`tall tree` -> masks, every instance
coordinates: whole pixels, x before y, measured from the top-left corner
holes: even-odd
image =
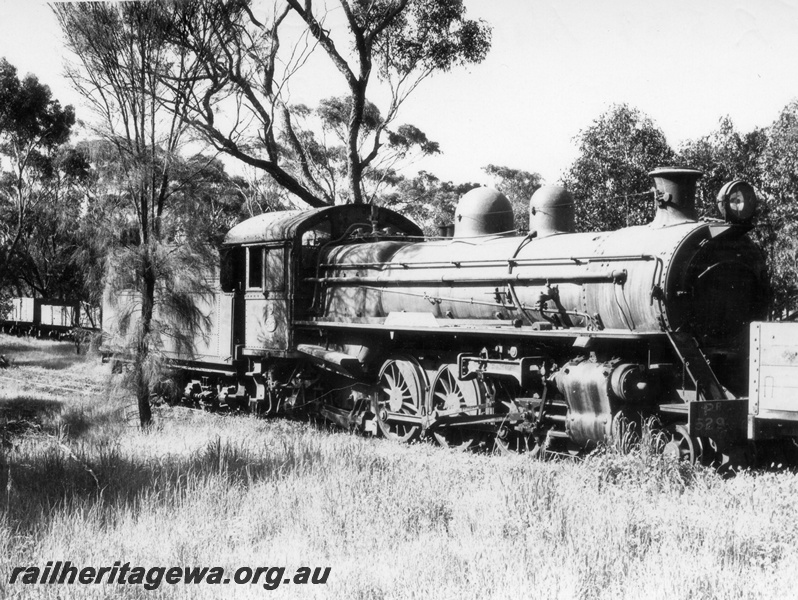
[[[294,139],[304,150],[299,155],[289,137],[284,135],[285,161],[287,166],[299,173],[303,167],[311,173],[326,203],[351,200],[351,190],[349,186],[347,144],[351,98],[345,97],[330,97],[322,100],[319,106],[314,110],[298,105],[292,107]],[[426,134],[413,125],[405,124],[386,132],[381,150],[375,159],[363,173],[361,184],[364,201],[371,202],[384,190],[397,184],[401,179],[396,167],[405,166],[415,158],[440,153],[438,143],[428,139]],[[383,121],[379,108],[367,101],[366,113],[361,130],[361,146],[375,136]]]
[[[490,45],[490,29],[483,21],[467,19],[463,0],[340,0],[317,4],[310,0],[290,0],[256,4],[253,0],[176,0],[167,39],[181,50],[195,77],[190,94],[173,94],[175,111],[185,111],[189,120],[217,149],[270,174],[277,183],[313,207],[344,199],[358,204],[368,199],[363,183],[387,173],[378,160],[386,147],[396,149],[399,135],[411,140],[409,129],[391,128],[403,103],[423,80],[435,73],[484,60]],[[289,102],[294,78],[316,48],[326,55],[331,72],[338,75],[347,95],[323,102],[315,115],[336,123],[338,141],[334,162],[345,165],[346,189],[329,186],[328,147],[307,134],[300,121],[309,115],[308,107]],[[387,99],[382,111],[375,111],[367,96],[377,78]]]
[[[0,59],[0,156],[7,169],[3,171],[0,186],[0,286],[9,284],[10,279],[19,279],[20,273],[11,271],[12,266],[21,264],[18,254],[35,209],[42,202],[52,197],[52,177],[59,148],[68,140],[75,120],[74,112],[71,106],[62,107],[52,95],[48,86],[41,84],[33,74],[19,80],[16,69],[4,59]]]
[[[735,179],[744,179],[761,190],[763,182],[762,158],[767,142],[767,132],[762,129],[756,129],[748,133],[742,133],[737,130],[730,118],[727,116],[720,119],[716,130],[705,136],[687,142],[680,147],[678,162],[688,167],[700,170],[704,174],[697,184],[697,206],[699,214],[710,216],[717,216],[715,204],[717,193],[724,184]]]
[[[762,160],[763,170],[762,185],[767,201],[761,210],[759,233],[768,258],[773,300],[772,308],[776,314],[795,309],[795,298],[798,287],[798,227],[795,216],[798,211],[798,118],[798,101],[793,101],[785,107],[768,130],[768,138]]]
[[[203,273],[212,256],[207,245],[187,243],[169,246],[168,223],[176,192],[192,175],[191,169],[183,172],[183,181],[175,181],[176,165],[183,163],[179,153],[189,131],[181,107],[192,94],[197,75],[185,56],[167,43],[168,24],[172,16],[170,6],[156,2],[54,4],[53,8],[74,61],[67,71],[74,85],[94,111],[97,120],[96,134],[104,139],[112,154],[111,171],[105,175],[108,191],[106,208],[111,208],[130,226],[117,228],[121,231],[132,229],[132,235],[117,238],[109,284],[116,289],[134,289],[139,293],[135,314],[126,315],[135,326],[131,344],[134,360],[133,377],[142,428],[151,424],[150,395],[162,364],[162,342],[169,336],[179,348],[190,351],[190,340],[201,328],[202,322],[191,296],[202,292]],[[173,110],[164,110],[167,102]]]
[[[83,271],[75,253],[86,242],[81,223],[87,204],[91,175],[89,166],[80,152],[73,148],[65,145],[39,162],[34,187],[29,179],[29,186],[33,187],[36,201],[31,204],[15,251],[6,264],[9,274],[9,280],[19,292],[42,297],[86,300]]]
[[[576,136],[580,154],[562,179],[576,200],[576,224],[582,230],[608,230],[649,222],[653,214],[652,182],[647,173],[657,167],[671,165],[676,157],[661,131],[650,118],[625,104],[612,107]]]

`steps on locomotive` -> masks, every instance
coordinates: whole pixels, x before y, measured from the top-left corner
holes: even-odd
[[[692,384],[693,400],[712,400],[729,398],[727,394],[717,378],[712,368],[692,335],[679,332],[666,332],[674,350],[682,362],[685,374]],[[687,395],[687,391],[691,389],[683,386],[680,391]],[[687,401],[687,397],[682,399]]]

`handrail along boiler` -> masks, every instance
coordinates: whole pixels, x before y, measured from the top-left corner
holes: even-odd
[[[748,237],[756,199],[751,185],[734,180],[718,194],[723,220],[698,220],[694,202],[698,170],[666,168],[653,171],[657,211],[651,224],[604,232],[575,233],[573,199],[562,187],[543,187],[531,198],[529,235],[514,233],[512,205],[501,193],[480,187],[464,195],[457,208],[452,237],[426,240],[413,222],[386,208],[350,205],[263,214],[235,226],[225,238],[217,293],[201,302],[213,326],[192,357],[173,351],[173,357],[189,378],[185,397],[209,405],[246,405],[259,413],[276,414],[311,408],[343,426],[364,428],[404,442],[423,434],[457,447],[490,446],[505,450],[578,452],[619,435],[627,421],[656,416],[668,433],[666,452],[692,460],[713,460],[750,436],[747,373],[749,323],[763,317],[766,304],[765,260]]]

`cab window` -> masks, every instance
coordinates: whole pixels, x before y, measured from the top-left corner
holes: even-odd
[[[284,262],[283,260],[284,248],[270,248],[265,250],[265,271],[266,275],[264,291],[271,292],[283,291],[285,283],[284,270]]]
[[[245,248],[237,247],[233,248],[225,248],[221,250],[221,258],[220,280],[222,291],[228,293],[243,289],[244,284],[245,264]]]
[[[264,249],[261,247],[249,247],[247,250],[247,271],[248,275],[247,282],[247,289],[251,290],[263,288],[263,259]]]

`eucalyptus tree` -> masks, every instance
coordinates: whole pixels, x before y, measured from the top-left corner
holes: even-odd
[[[653,214],[652,180],[647,174],[656,167],[671,165],[676,157],[661,131],[650,118],[625,104],[613,106],[597,118],[591,125],[579,132],[576,138],[579,150],[579,155],[564,176],[563,181],[575,198],[576,223],[581,230],[608,230],[649,222]]]
[[[468,183],[456,184],[450,181],[442,181],[433,174],[425,171],[421,171],[413,178],[403,178],[393,187],[392,191],[381,196],[378,203],[398,211],[417,222],[427,236],[436,236],[440,234],[440,228],[449,225],[453,222],[456,206],[462,195],[480,185],[476,183]]]
[[[758,128],[746,133],[738,131],[731,119],[727,116],[719,119],[717,128],[707,135],[686,142],[679,148],[679,162],[684,165],[702,171],[703,175],[697,184],[697,202],[700,215],[717,216],[716,197],[722,186],[733,179],[744,179],[761,191],[765,182],[762,161],[768,138],[766,130]]]
[[[496,188],[507,196],[513,206],[515,226],[518,231],[529,231],[529,216],[530,200],[535,191],[544,184],[540,174],[509,167],[490,164],[483,168],[483,171],[493,179]]]
[[[89,300],[86,287],[82,262],[79,258],[80,249],[86,241],[82,220],[87,207],[91,176],[90,167],[81,153],[74,147],[63,145],[35,161],[35,167],[29,167],[28,194],[33,198],[27,209],[23,227],[14,251],[6,260],[7,280],[20,294],[49,298]],[[0,190],[13,185],[14,177],[6,176],[0,183]]]
[[[26,261],[20,255],[20,249],[25,243],[33,219],[43,204],[53,199],[53,185],[60,149],[68,140],[75,121],[74,109],[70,106],[62,107],[59,101],[53,98],[49,87],[39,82],[36,76],[28,75],[20,80],[16,68],[4,59],[0,59],[0,156],[2,160],[0,179],[0,287],[19,284],[24,273],[17,269]]]
[[[772,307],[776,313],[794,312],[798,288],[798,225],[795,216],[798,212],[798,128],[798,99],[785,106],[767,131],[767,140],[761,157],[762,175],[761,184],[765,200],[760,209],[761,216],[758,231],[768,258],[773,300]]]
[[[296,169],[300,164],[312,177],[326,203],[352,201],[350,173],[350,165],[347,148],[352,100],[348,97],[332,97],[322,99],[315,110],[300,104],[291,107],[294,136],[297,144],[283,143],[283,158],[287,167]],[[363,171],[360,184],[363,202],[372,202],[383,193],[397,185],[403,179],[398,169],[423,156],[438,154],[440,150],[438,143],[429,139],[423,131],[411,124],[404,124],[389,130],[384,129],[383,117],[376,105],[367,101],[365,114],[360,131],[360,145],[373,142],[373,137],[384,133],[380,150]]]
[[[290,0],[271,2],[251,0],[175,0],[173,18],[167,28],[166,37],[181,53],[194,76],[190,91],[177,93],[182,79],[173,78],[172,109],[181,114],[219,150],[271,175],[275,182],[311,206],[322,206],[340,200],[358,203],[370,200],[365,184],[391,177],[391,161],[380,163],[386,154],[402,155],[409,151],[430,153],[438,149],[409,126],[393,127],[401,106],[426,78],[457,66],[482,62],[490,46],[490,28],[480,20],[467,19],[463,0],[342,0],[322,2]],[[311,62],[316,70],[312,76],[325,88],[344,90],[344,94],[330,97],[314,109],[291,99],[300,95],[299,76]],[[367,98],[370,91],[384,99],[381,110]],[[327,60],[313,60],[320,52]],[[315,119],[315,131],[306,122]],[[337,185],[343,174],[346,186]]]

